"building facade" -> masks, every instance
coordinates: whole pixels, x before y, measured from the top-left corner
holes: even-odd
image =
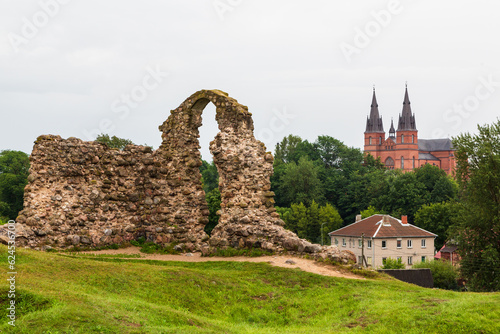
[[[354,223],[329,233],[332,245],[336,245],[342,250],[348,250],[354,253],[356,256],[358,264],[363,265],[363,255],[364,255],[367,265],[376,268],[382,267],[386,259],[390,258],[395,259],[401,259],[408,269],[414,264],[419,262],[432,260],[434,256],[434,240],[437,235],[408,223],[407,216],[402,216],[400,220],[390,216],[377,214],[362,220],[359,214]]]
[[[377,101],[374,88],[369,118],[367,118],[366,129],[364,133],[364,148],[365,154],[370,154],[376,158],[380,158],[387,168],[392,169],[400,169],[404,171],[410,171],[425,164],[431,164],[437,166],[450,175],[454,172],[455,164],[454,148],[450,139],[419,139],[416,125],[415,116],[411,110],[407,87],[406,86],[402,112],[399,116],[397,131],[392,120],[388,139],[383,126],[382,118],[379,113]]]

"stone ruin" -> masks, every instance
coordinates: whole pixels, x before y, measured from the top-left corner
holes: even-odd
[[[199,251],[206,254],[218,248],[260,248],[274,252],[323,253],[328,249],[299,238],[292,232],[283,228],[284,224],[274,207],[274,194],[271,190],[270,177],[273,172],[273,156],[253,134],[253,120],[247,108],[220,90],[202,90],[192,95],[177,108],[159,128],[162,133],[162,144],[156,151],[146,146],[129,145],[122,151],[110,148],[100,142],[85,142],[76,138],[63,139],[54,135],[44,135],[37,138],[30,158],[31,166],[24,197],[24,207],[17,219],[17,245],[38,249],[83,247],[93,248],[126,243],[141,237],[161,245],[176,243],[186,251]],[[216,106],[216,118],[220,131],[209,145],[219,174],[219,189],[222,196],[219,223],[214,229],[210,237],[204,232],[209,213],[201,180],[201,159],[198,128],[202,125],[202,111],[210,101]],[[344,252],[343,257],[351,259],[353,255]],[[331,255],[335,247],[329,247]]]

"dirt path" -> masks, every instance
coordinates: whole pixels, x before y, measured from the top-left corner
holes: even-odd
[[[274,266],[289,268],[300,268],[301,270],[326,276],[340,277],[354,279],[364,279],[364,278],[348,272],[339,271],[332,266],[326,265],[307,259],[291,256],[274,255],[270,256],[252,257],[201,257],[201,253],[191,253],[180,255],[158,254],[149,254],[141,253],[139,247],[128,247],[128,248],[112,250],[114,249],[86,252],[81,252],[88,254],[105,254],[114,255],[123,254],[127,255],[134,254],[138,254],[142,257],[140,259],[167,261],[200,262],[221,261],[254,262],[266,262]],[[295,264],[286,263],[287,260],[291,260]]]

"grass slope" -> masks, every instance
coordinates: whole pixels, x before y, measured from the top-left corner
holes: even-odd
[[[123,260],[111,258],[75,258],[57,254],[18,249],[17,258],[17,319],[15,329],[7,324],[6,311],[0,311],[0,332],[5,333],[326,333],[353,332],[388,333],[493,333],[500,332],[500,294],[462,293],[422,288],[394,280],[353,280],[321,276],[296,270],[272,267],[267,264],[232,262],[215,262],[193,263],[149,261],[131,259]],[[0,309],[5,310],[7,306],[6,282],[3,278],[0,287]],[[7,268],[7,248],[0,244],[0,266]]]

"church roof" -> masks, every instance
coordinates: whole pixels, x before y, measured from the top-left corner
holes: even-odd
[[[447,138],[443,139],[419,139],[418,142],[418,147],[419,151],[425,151],[429,152],[438,151],[445,151],[454,150],[453,144],[451,140]]]
[[[384,132],[382,120],[382,118],[379,114],[378,105],[376,98],[375,91],[375,89],[373,89],[373,94],[371,106],[370,115],[368,119],[367,120],[366,128],[365,132]]]
[[[433,155],[429,153],[419,153],[419,159],[422,160],[435,160],[439,161],[439,159]]]
[[[398,131],[413,130],[417,130],[416,127],[415,117],[412,113],[409,99],[407,87],[405,87],[405,94],[404,98],[402,114],[400,114],[398,127]]]

